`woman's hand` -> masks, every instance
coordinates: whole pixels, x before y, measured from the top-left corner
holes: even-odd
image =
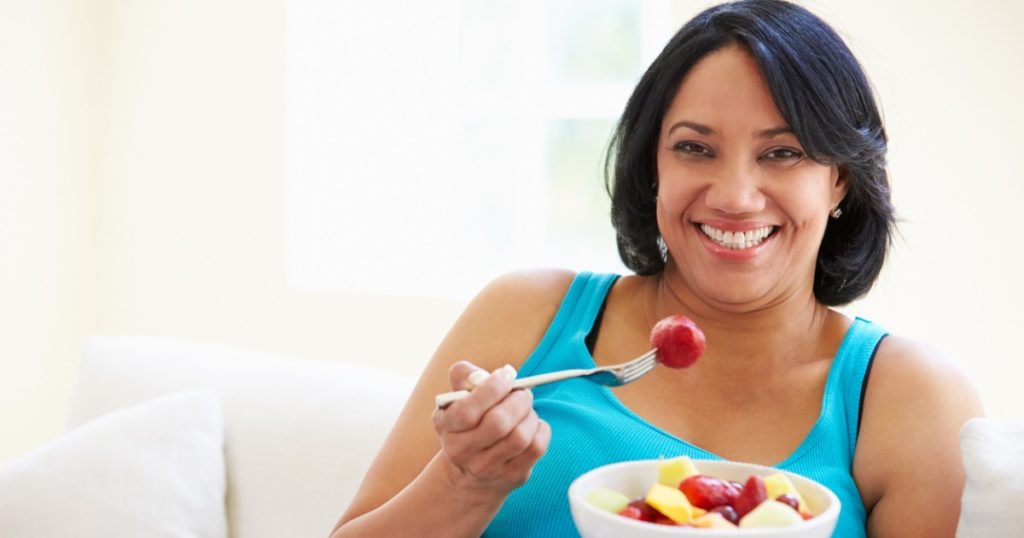
[[[505,494],[526,482],[534,465],[547,449],[551,434],[549,425],[540,419],[532,407],[533,397],[529,390],[511,389],[516,371],[510,366],[499,368],[491,375],[468,362],[458,361],[449,368],[449,382],[453,390],[472,388],[469,396],[453,403],[445,409],[435,409],[432,422],[441,444],[441,452],[449,467],[449,476],[454,486],[464,490],[488,490]]]

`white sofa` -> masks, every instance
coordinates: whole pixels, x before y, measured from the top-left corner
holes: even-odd
[[[371,368],[307,360],[203,344],[148,337],[96,337],[88,342],[72,407],[69,432],[29,456],[0,468],[0,538],[129,537],[325,538],[359,486],[364,473],[410,391],[414,380]],[[1024,537],[1024,424],[980,420],[969,423],[960,435],[969,475],[959,537]]]
[[[191,506],[188,499],[160,498],[161,507],[141,503],[137,508],[153,514],[152,528],[111,506],[108,513],[82,515],[83,525],[110,525],[114,534],[74,533],[70,536],[129,536],[128,526],[135,525],[135,536],[224,537],[224,526],[206,523],[219,517],[226,521],[226,535],[235,538],[325,538],[330,532],[361,482],[362,476],[405,401],[415,380],[375,369],[245,351],[221,346],[147,337],[95,337],[88,342],[72,404],[69,434],[85,428],[75,428],[91,420],[162,395],[198,388],[211,389],[223,413],[223,444],[203,453],[165,454],[161,467],[178,467],[184,481],[215,469],[220,455],[226,479],[220,489],[188,490],[190,484],[169,484],[181,490],[179,497],[218,496],[224,499],[219,506]],[[76,468],[68,472],[85,472],[79,468],[109,465],[141,457],[140,450],[120,450],[121,440],[107,436],[100,454],[81,456],[81,439],[59,439],[43,450],[43,463],[37,455],[14,463],[14,469],[0,469],[0,536],[7,538],[56,538],[66,522],[56,521],[49,528],[39,519],[74,510],[53,493],[27,494],[23,484],[55,479],[42,468],[59,464]],[[131,502],[133,483],[107,496],[129,497],[115,500],[121,505]],[[140,466],[138,482],[164,480]],[[195,401],[182,420],[194,420],[206,426],[212,421],[198,421]],[[200,434],[218,435],[217,422],[212,427],[190,426]],[[180,520],[171,528],[168,519]],[[204,520],[202,525],[184,519]]]

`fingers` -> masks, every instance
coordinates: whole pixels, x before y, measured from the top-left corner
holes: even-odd
[[[470,390],[484,383],[490,374],[482,370],[476,370],[469,375],[464,383],[464,390]]]
[[[535,421],[539,420],[533,410],[533,394],[526,390],[516,390],[508,394],[499,405],[492,408],[487,411],[476,428],[478,434],[473,436],[469,448],[475,450],[484,450],[509,441],[509,436],[522,435],[523,424],[534,420],[533,430],[528,433],[532,434],[536,429]]]
[[[467,361],[459,361],[451,365],[448,370],[449,384],[452,390],[471,390],[476,385],[480,384],[480,377],[486,378],[487,372],[473,364]],[[475,378],[470,376],[476,376]]]
[[[452,366],[449,371],[452,387],[475,385],[468,396],[443,409],[436,409],[434,413],[434,425],[440,439],[443,452],[448,462],[461,471],[462,476],[476,484],[505,489],[521,485],[529,475],[534,464],[546,452],[550,437],[550,427],[538,417],[533,408],[533,394],[527,390],[512,390],[515,370],[510,367],[500,368],[491,375],[465,361]]]
[[[516,456],[506,461],[505,466],[512,470],[524,469],[526,470],[521,479],[523,483],[528,479],[534,463],[542,457],[546,452],[550,442],[551,436],[551,430],[549,424],[542,420],[538,420],[538,428],[527,447]]]
[[[435,412],[435,426],[439,427],[451,432],[459,432],[471,430],[478,426],[486,413],[492,408],[500,403],[512,390],[512,382],[515,376],[515,370],[510,366],[506,366],[495,371],[495,375],[487,375],[485,379],[475,373],[483,371],[468,363],[453,365],[452,370],[459,366],[459,372],[455,372],[450,376],[456,384],[452,386],[464,385],[471,376],[483,381],[471,391],[470,395],[454,403],[443,411],[439,413]],[[440,419],[441,425],[436,420]]]
[[[515,457],[528,448],[539,429],[540,420],[532,408],[533,398],[531,392],[524,390],[516,390],[507,395],[499,404],[489,409],[475,427],[457,431],[451,428],[451,422],[458,420],[447,416],[441,417],[441,425],[436,425],[446,452],[458,459],[467,454],[482,454],[481,459],[491,463],[502,461]],[[450,411],[442,411],[446,416]]]
[[[451,366],[448,371],[449,379],[449,384],[453,390],[471,390],[477,386],[483,384],[490,375],[488,372],[467,361],[458,361]],[[507,381],[513,381],[516,376],[516,370],[510,365],[506,365],[498,369],[493,373],[503,376]]]
[[[483,449],[488,459],[495,463],[509,460],[517,457],[529,448],[533,442],[541,427],[542,422],[536,413],[532,411],[532,407],[528,407],[525,413],[520,417],[514,418],[515,422],[500,439]]]
[[[533,412],[530,419],[526,420],[505,438],[482,453],[480,457],[467,466],[467,471],[476,476],[486,476],[487,471],[494,472],[493,469],[501,469],[500,473],[514,489],[527,481],[536,462],[546,453],[551,437],[550,426]]]

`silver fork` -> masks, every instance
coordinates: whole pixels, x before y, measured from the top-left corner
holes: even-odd
[[[612,387],[624,385],[632,382],[653,370],[658,363],[656,357],[656,353],[653,349],[642,355],[625,363],[587,369],[568,369],[516,379],[513,383],[513,388],[528,388],[573,378],[582,378],[600,385]],[[470,391],[460,390],[436,395],[435,402],[438,408],[445,408],[452,403],[469,395]]]

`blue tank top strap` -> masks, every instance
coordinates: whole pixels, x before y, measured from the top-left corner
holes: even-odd
[[[560,341],[582,342],[590,331],[610,289],[619,275],[587,272],[580,272],[573,280],[555,316],[541,341],[521,367],[518,376],[524,377],[535,373],[582,367],[574,361],[579,355],[572,353],[550,353],[553,346]]]
[[[836,355],[833,369],[838,369],[838,373],[844,381],[837,389],[833,396],[841,399],[843,417],[847,430],[847,440],[849,444],[849,453],[853,455],[858,436],[862,398],[867,374],[877,348],[883,338],[888,335],[887,331],[868,320],[858,317],[854,321]]]

